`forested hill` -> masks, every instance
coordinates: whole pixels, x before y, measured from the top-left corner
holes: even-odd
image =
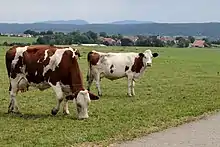
[[[220,23],[178,23],[174,24],[162,23],[158,23],[136,24],[87,24],[83,25],[65,24],[47,24],[43,23],[23,24],[14,24],[0,23],[0,32],[3,33],[23,33],[25,30],[30,29],[36,31],[41,31],[50,30],[62,32],[70,32],[75,30],[79,30],[83,32],[91,30],[91,31],[98,32],[106,32],[109,34],[115,34],[119,33],[125,35],[135,35],[139,34],[148,35],[165,35],[174,36],[178,35],[195,36],[205,36],[217,38],[220,37]]]

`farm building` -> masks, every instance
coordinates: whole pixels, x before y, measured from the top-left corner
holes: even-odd
[[[191,46],[194,47],[200,47],[201,48],[208,47],[208,44],[203,40],[195,40]]]
[[[111,46],[116,45],[116,41],[114,39],[110,38],[104,38],[103,40],[103,44],[108,45],[106,46]]]

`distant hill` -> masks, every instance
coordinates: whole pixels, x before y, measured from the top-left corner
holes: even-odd
[[[220,38],[220,23],[158,23],[136,24],[87,24],[83,25],[67,24],[49,24],[45,23],[23,24],[16,24],[0,23],[0,32],[3,33],[23,33],[25,30],[30,29],[36,31],[43,31],[48,30],[64,32],[70,32],[75,30],[79,30],[83,32],[89,31],[90,30],[98,33],[103,31],[108,33],[109,34],[117,34],[119,33],[125,35],[136,35],[140,34],[147,35],[163,35],[174,36],[178,35],[193,36],[206,36],[214,38]]]
[[[144,21],[130,20],[124,20],[122,21],[117,21],[110,23],[113,24],[140,24],[149,23],[153,23],[155,22],[148,21]]]
[[[60,20],[50,21],[36,22],[39,23],[54,24],[69,24],[82,25],[89,24],[87,21],[79,19],[75,19],[77,20]]]
[[[56,20],[50,21],[36,22],[37,23],[53,24],[68,24],[81,25],[90,24],[90,23],[84,20],[78,19],[74,20]],[[136,24],[151,23],[155,23],[150,21],[145,21],[129,20],[124,20],[120,21],[116,21],[108,23],[102,23],[105,24]]]

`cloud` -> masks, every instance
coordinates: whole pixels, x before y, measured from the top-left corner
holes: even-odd
[[[220,14],[219,16],[220,9],[218,9],[220,2],[219,0],[185,0],[183,1],[171,0],[110,0],[106,1],[102,0],[67,0],[63,1],[59,0],[48,1],[44,0],[20,0],[18,1],[12,0],[1,1],[0,18],[0,22],[34,22],[48,20],[61,20],[82,19],[86,20],[90,22],[109,22],[119,20],[131,19],[161,22],[193,22],[216,21],[220,21]]]

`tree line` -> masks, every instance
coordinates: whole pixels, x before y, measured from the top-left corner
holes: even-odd
[[[68,33],[58,32],[54,32],[50,30],[46,31],[38,32],[31,30],[27,30],[23,32],[25,33],[23,34],[29,34],[35,37],[37,37],[37,40],[31,44],[40,44],[61,45],[82,44],[104,44],[108,46],[112,45],[129,46],[136,46],[157,47],[179,47],[183,48],[184,47],[188,47],[191,42],[192,44],[195,40],[195,38],[191,36],[185,37],[177,37],[172,40],[164,41],[160,40],[157,35],[155,36],[137,35],[137,39],[135,41],[129,38],[124,36],[121,34],[116,34],[110,35],[105,32],[96,33],[92,31],[83,32],[77,31],[79,30]],[[4,42],[3,44],[4,46],[23,45],[31,45],[28,43],[10,43]],[[204,38],[205,42],[210,45],[213,43],[216,44],[220,44],[220,40],[218,40],[210,42],[208,39]],[[105,38],[111,38],[116,42],[109,42],[102,39]]]
[[[61,45],[82,44],[101,44],[101,43],[108,46],[115,45],[119,45],[119,44],[115,43],[111,43],[101,40],[100,37],[107,38],[111,38],[115,40],[116,41],[120,41],[120,46],[141,46],[158,47],[171,46],[184,47],[188,47],[190,42],[192,43],[194,40],[191,39],[194,37],[189,37],[189,39],[185,39],[182,37],[176,38],[176,39],[178,43],[171,41],[164,42],[160,40],[157,36],[150,36],[138,35],[137,38],[139,38],[135,41],[120,34],[116,34],[110,35],[105,32],[96,33],[92,31],[85,32],[75,31],[68,33],[58,32],[46,31],[51,33],[45,33],[39,32],[38,34],[35,32],[26,31],[23,33],[28,33],[32,35],[38,35],[45,34],[43,35],[38,37],[38,39],[32,44],[40,44]]]

